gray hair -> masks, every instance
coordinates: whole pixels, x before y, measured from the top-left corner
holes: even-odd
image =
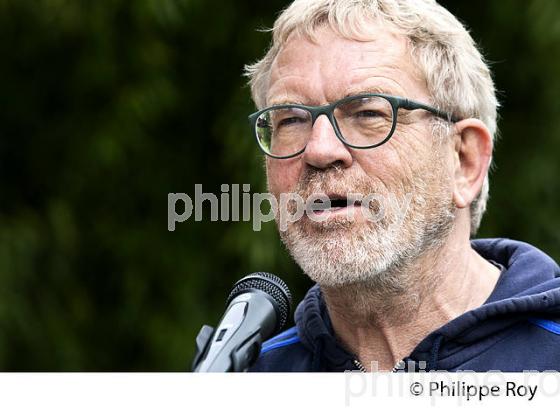
[[[453,15],[434,0],[296,0],[283,11],[272,28],[273,38],[272,44],[264,58],[246,67],[253,99],[259,109],[265,106],[271,65],[290,35],[294,33],[313,38],[317,28],[326,25],[344,38],[355,39],[367,39],[367,29],[374,20],[409,38],[411,57],[425,77],[427,88],[434,105],[444,111],[450,112],[461,118],[478,118],[488,127],[494,141],[497,130],[496,124],[498,103],[490,70],[469,33]],[[486,175],[481,191],[470,206],[472,237],[477,231],[486,207],[489,191],[489,181]]]

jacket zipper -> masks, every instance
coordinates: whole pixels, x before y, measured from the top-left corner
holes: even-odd
[[[357,369],[362,372],[367,372],[367,371],[364,365],[357,359],[353,359],[353,362]],[[394,365],[391,371],[392,372],[394,373],[401,369],[404,362],[405,361],[401,360]]]
[[[365,373],[366,371],[365,367],[362,364],[359,360],[355,359],[353,359],[353,362],[357,369],[360,371]]]

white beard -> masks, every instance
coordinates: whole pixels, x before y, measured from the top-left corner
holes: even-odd
[[[417,170],[412,178],[401,181],[398,187],[392,187],[391,191],[381,182],[375,184],[372,179],[364,175],[349,175],[349,171],[336,168],[309,171],[299,182],[295,192],[305,198],[314,193],[339,192],[369,194],[373,192],[387,198],[391,195],[398,200],[398,204],[386,200],[384,216],[380,221],[350,221],[342,217],[332,218],[324,222],[313,222],[306,216],[288,226],[287,230],[279,233],[282,240],[296,262],[311,279],[322,286],[337,288],[364,283],[384,293],[399,294],[414,286],[414,280],[405,268],[427,250],[441,246],[452,228],[455,215],[447,177],[443,175],[441,163],[432,159],[428,169]],[[399,215],[399,208],[405,202],[408,194],[409,206],[400,209],[405,215]]]

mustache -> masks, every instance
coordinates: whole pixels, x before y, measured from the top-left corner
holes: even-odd
[[[354,171],[346,171],[337,166],[324,169],[312,168],[306,169],[295,187],[293,192],[297,194],[306,201],[313,195],[322,194],[329,196],[345,196],[350,193],[368,195],[378,191],[374,182],[369,177]]]

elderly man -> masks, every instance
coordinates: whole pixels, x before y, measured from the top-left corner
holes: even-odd
[[[280,16],[273,27],[273,43],[265,58],[246,68],[258,112],[250,116],[259,146],[265,152],[268,188],[278,198],[285,193],[298,194],[305,200],[317,194],[325,194],[327,206],[317,206],[279,232],[284,243],[305,274],[316,282],[296,310],[294,327],[266,342],[252,371],[435,370],[537,370],[560,369],[560,269],[549,257],[530,245],[506,239],[470,240],[479,226],[488,196],[488,174],[496,129],[497,104],[491,74],[468,32],[447,10],[431,0],[296,0]],[[362,199],[374,194],[375,200]]]

